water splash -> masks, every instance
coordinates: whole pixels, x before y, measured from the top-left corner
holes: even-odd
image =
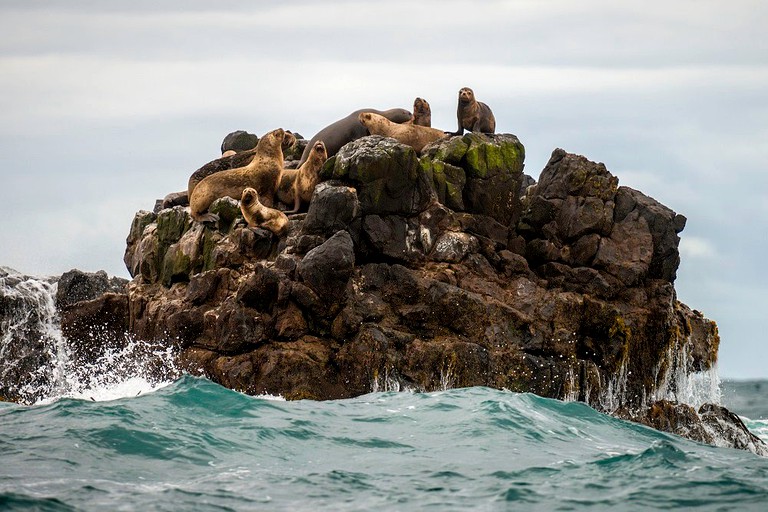
[[[175,363],[175,354],[171,348],[128,338],[121,340],[104,340],[96,354],[88,354],[88,362],[76,357],[74,348],[62,334],[56,303],[57,282],[55,278],[40,278],[27,276],[8,268],[0,267],[0,397],[28,404],[53,401],[63,397],[105,400],[151,392],[169,383],[181,374]]]
[[[371,385],[371,393],[384,392],[390,392],[411,391],[406,386],[402,386],[397,374],[394,370],[390,373],[389,369],[385,367],[383,375],[377,371],[374,372],[374,376]]]
[[[9,398],[18,398],[27,402],[39,398],[40,390],[45,387],[54,388],[62,381],[61,365],[65,364],[68,356],[61,334],[55,302],[57,283],[53,278],[35,278],[24,275],[5,267],[0,267],[0,363],[0,395]]]
[[[598,400],[601,411],[611,414],[615,412],[627,402],[627,389],[629,373],[628,366],[629,358],[625,357],[616,373],[608,378],[604,385],[601,381],[601,392]]]
[[[136,396],[155,391],[166,386],[181,375],[181,371],[176,367],[174,350],[170,347],[164,347],[138,340],[129,339],[125,345],[117,347],[105,347],[102,353],[91,362],[81,362],[75,363],[73,358],[67,358],[59,371],[62,377],[55,387],[43,396],[38,402],[47,403],[62,398],[76,398],[100,401]]]
[[[708,370],[701,372],[693,371],[688,349],[690,341],[687,337],[678,345],[668,348],[663,359],[655,369],[657,388],[651,397],[654,401],[663,399],[687,404],[696,409],[705,403],[720,404],[722,399],[719,374],[716,365],[711,366]]]

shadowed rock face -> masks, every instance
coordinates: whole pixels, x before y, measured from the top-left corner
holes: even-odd
[[[480,385],[586,402],[602,410],[639,418],[655,426],[701,421],[697,413],[656,405],[653,414],[642,412],[676,391],[676,377],[709,370],[716,361],[719,339],[715,323],[677,301],[673,284],[679,260],[678,241],[686,219],[638,191],[621,186],[604,165],[556,149],[535,186],[523,172],[524,148],[515,136],[467,134],[431,144],[421,154],[391,139],[371,135],[348,144],[326,162],[307,214],[291,216],[289,234],[280,240],[266,230],[248,228],[237,215],[236,203],[223,200],[213,206],[224,220],[215,228],[192,222],[185,207],[137,213],[128,236],[125,260],[133,279],[125,293],[129,333],[137,338],[177,345],[187,367],[231,388],[254,394],[271,393],[291,398],[338,399],[384,389],[428,390]],[[704,430],[690,429],[706,442]]]

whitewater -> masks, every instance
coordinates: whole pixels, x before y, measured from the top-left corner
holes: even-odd
[[[137,341],[105,353],[90,365],[79,365],[68,357],[67,343],[58,329],[50,300],[56,283],[27,279],[14,287],[33,299],[34,306],[20,308],[40,326],[46,350],[39,372],[48,384],[26,389],[28,405],[0,401],[0,510],[88,511],[93,510],[337,510],[648,510],[671,509],[714,510],[765,510],[768,499],[768,459],[745,451],[708,446],[605,415],[584,404],[479,387],[425,393],[387,391],[336,401],[286,401],[279,397],[246,395],[174,369],[172,352],[160,352]],[[768,382],[725,383],[721,398],[756,434],[768,441]],[[1,328],[0,351],[7,356],[12,350],[10,331],[23,328],[22,317]],[[166,362],[166,378],[157,380],[157,360]],[[0,376],[11,375],[13,367],[0,368]]]

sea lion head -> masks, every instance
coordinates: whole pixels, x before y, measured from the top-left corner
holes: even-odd
[[[265,144],[269,144],[271,146],[278,145],[282,145],[283,141],[285,138],[285,132],[282,128],[278,128],[271,131],[264,135],[261,139],[265,141]]]
[[[462,87],[459,92],[459,101],[462,103],[469,103],[474,101],[474,94],[472,89],[468,87]]]
[[[295,145],[297,139],[295,135],[291,132],[286,130],[283,137],[282,144],[282,150],[286,150]]]
[[[395,108],[382,112],[383,117],[384,117],[390,121],[398,124],[403,123],[409,121],[413,119],[413,115],[408,110],[399,108]]]
[[[259,198],[258,193],[254,188],[248,187],[243,190],[241,197],[241,205],[245,207],[249,207],[259,202]]]
[[[368,123],[372,122],[373,118],[373,114],[369,112],[363,112],[359,114],[358,118],[359,120],[362,124],[367,126],[366,122],[367,123]]]
[[[318,141],[313,145],[313,150],[318,157],[323,161],[327,160],[327,150],[325,145],[323,141]]]

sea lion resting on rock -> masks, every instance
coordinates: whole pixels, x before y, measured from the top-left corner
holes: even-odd
[[[493,134],[496,126],[495,119],[491,110],[486,104],[476,100],[472,89],[464,86],[459,92],[457,113],[458,123],[458,130],[451,135],[462,135],[465,129],[474,132]]]
[[[278,199],[287,205],[293,205],[293,209],[286,213],[293,213],[298,212],[302,202],[309,203],[315,187],[319,181],[319,174],[323,164],[328,159],[326,148],[322,140],[314,143],[314,144],[307,160],[297,169],[284,169],[279,183],[277,194]]]
[[[164,209],[179,205],[182,206],[188,206],[191,193],[195,186],[205,177],[221,171],[246,166],[253,158],[256,152],[255,148],[238,151],[232,149],[228,149],[223,152],[221,157],[209,162],[197,170],[189,177],[187,189],[179,192],[174,192],[169,194],[164,197],[161,208]],[[296,138],[287,130],[286,135],[283,141],[282,149],[285,151],[296,143]],[[222,144],[222,149],[227,142],[227,139],[234,134],[241,133],[248,133],[240,131],[228,135]]]
[[[278,236],[282,235],[287,229],[289,224],[289,219],[284,213],[276,209],[264,206],[259,200],[259,194],[254,188],[246,187],[243,191],[240,200],[240,208],[244,218],[248,224],[248,226],[253,228],[258,227],[264,228],[272,232]]]
[[[205,177],[195,186],[190,195],[190,208],[193,219],[200,222],[216,220],[216,216],[206,212],[213,201],[221,197],[228,196],[238,200],[241,196],[244,189],[248,187],[254,188],[259,194],[265,206],[272,207],[274,203],[274,198],[283,169],[283,158],[282,145],[287,133],[282,129],[276,129],[263,136],[260,140],[255,150],[256,154],[247,166],[218,172]]]
[[[302,165],[307,159],[315,142],[321,140],[325,143],[327,154],[329,158],[337,153],[341,147],[350,142],[363,137],[369,134],[367,130],[359,121],[359,114],[365,112],[371,112],[381,115],[395,123],[403,123],[412,119],[411,113],[404,109],[395,108],[383,111],[368,108],[358,110],[320,130],[316,135],[311,138],[303,153],[299,165]]]
[[[427,145],[448,136],[444,131],[433,128],[410,124],[399,124],[393,123],[384,117],[374,113],[364,112],[359,115],[360,122],[367,127],[371,134],[380,135],[393,138],[404,144],[409,145],[419,152]]]
[[[413,107],[413,119],[405,124],[412,124],[427,127],[431,127],[431,109],[429,103],[425,100],[419,97],[417,97],[414,102]]]
[[[206,164],[194,172],[190,177],[188,181],[188,196],[191,197],[192,192],[197,184],[206,177],[219,172],[249,165],[252,161],[258,150],[258,142],[257,147],[246,151],[238,152],[229,155],[223,154],[221,157]],[[296,143],[296,137],[289,131],[285,131],[281,149],[285,151]]]

